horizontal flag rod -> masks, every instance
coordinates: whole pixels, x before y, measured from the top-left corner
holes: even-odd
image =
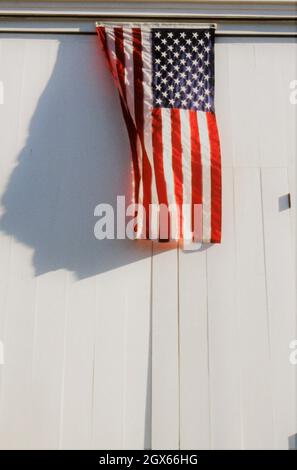
[[[191,22],[180,21],[177,23],[178,22],[167,21],[163,21],[159,22],[159,20],[157,24],[166,24],[166,26],[171,27],[175,27],[177,24],[183,26],[187,25],[185,26],[193,25],[197,28],[203,28],[207,27],[216,29],[217,28],[217,24],[216,23],[212,23],[204,22],[205,23]],[[96,21],[96,26],[104,26],[108,25],[112,27],[112,26],[117,25],[121,25],[125,26],[131,24],[131,21],[123,20],[125,21],[109,20],[102,20],[100,21]],[[149,24],[149,22],[141,20],[133,20],[133,24],[138,24],[145,25]]]
[[[24,28],[0,28],[0,34],[41,34],[52,35],[56,34],[71,35],[77,35],[92,36],[98,34],[94,31],[84,31],[74,30],[67,28],[41,29],[36,28],[32,29]],[[280,38],[297,38],[297,32],[273,32],[243,31],[232,31],[228,32],[224,31],[216,31],[215,36],[222,37],[239,37]]]
[[[109,22],[116,23],[138,22],[142,23],[151,22],[160,22],[168,23],[177,22],[191,25],[195,24],[199,25],[212,23],[217,23],[216,36],[226,37],[297,37],[297,10],[276,13],[274,10],[266,13],[253,11],[253,15],[237,11],[235,15],[229,12],[218,13],[214,11],[206,13],[200,10],[200,14],[196,12],[170,11],[158,11],[154,10],[142,11],[109,10],[77,11],[70,10],[66,11],[34,10],[5,10],[1,8],[0,13],[0,33],[65,34],[80,34],[84,35],[95,34],[95,22]]]

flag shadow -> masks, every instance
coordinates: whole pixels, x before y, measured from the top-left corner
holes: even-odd
[[[66,37],[60,41],[56,62],[48,83],[40,97],[30,123],[26,143],[12,166],[16,163],[1,201],[4,212],[0,220],[0,230],[33,249],[33,265],[36,276],[55,270],[64,269],[73,272],[78,279],[86,278],[151,256],[151,245],[149,241],[137,242],[130,240],[97,240],[94,235],[94,226],[98,218],[94,217],[94,208],[101,203],[111,204],[115,208],[117,195],[124,195],[130,201],[131,174],[130,149],[117,95],[102,56],[98,50],[95,36],[90,45],[90,38],[80,38],[76,45]],[[23,93],[32,93],[30,82],[37,69],[26,70]]]

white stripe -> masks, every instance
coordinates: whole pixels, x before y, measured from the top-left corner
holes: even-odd
[[[162,122],[162,131],[163,153],[163,164],[167,193],[168,204],[175,204],[176,202],[175,198],[174,183],[174,179],[172,163],[172,156],[171,133],[171,116],[170,109],[166,108],[161,108]]]
[[[209,243],[211,239],[211,160],[210,145],[208,128],[206,116],[206,113],[198,110],[197,115],[200,139],[201,154],[202,168],[202,185],[203,189],[202,200],[203,206],[202,210],[203,230],[203,243]]]
[[[134,94],[134,73],[133,50],[133,41],[132,28],[123,28],[123,44],[125,59],[125,76],[126,94],[127,104],[128,110],[136,127],[135,115]],[[138,201],[139,204],[143,204],[143,191],[142,168],[142,149],[139,137],[137,135],[137,152],[138,164],[140,176],[139,188]],[[141,211],[138,211],[139,216],[137,220],[137,238],[141,238],[140,235],[143,231],[143,219],[141,216]],[[133,192],[135,185],[135,180],[134,182]]]
[[[150,29],[145,31],[141,30],[142,51],[143,73],[143,86],[144,98],[143,102],[144,114],[144,142],[146,151],[152,170],[152,186],[151,190],[152,198],[152,203],[157,204],[158,200],[156,186],[156,181],[154,169],[152,139],[152,111],[153,105],[152,82],[152,65],[151,42],[151,33]]]
[[[123,44],[125,60],[125,77],[126,93],[127,103],[128,109],[135,124],[134,94],[134,79],[133,56],[133,49],[132,28],[124,28],[123,31]]]
[[[114,31],[112,27],[106,27],[105,32],[106,32],[106,36],[107,48],[112,68],[114,77],[116,77],[117,82],[116,85],[118,86],[118,78],[117,69],[116,65],[117,61],[115,49],[115,40]],[[118,87],[118,89],[122,96],[122,93],[120,87]]]
[[[172,207],[176,205],[174,178],[172,162],[172,150],[171,133],[172,135],[171,126],[171,114],[170,109],[166,108],[161,108],[162,122],[162,132],[163,154],[163,159],[164,179],[165,177],[167,195],[168,205]],[[179,237],[177,232],[179,225],[177,214],[171,213],[171,221],[174,225],[171,231],[171,238],[176,239]]]
[[[192,183],[191,160],[191,142],[190,119],[189,110],[180,110],[181,130],[182,158],[183,189],[183,235],[184,239],[188,240],[192,240],[191,212],[192,194]]]
[[[142,148],[141,143],[139,138],[137,136],[137,153],[139,170],[140,178],[139,184],[138,203],[139,205],[143,205],[143,188],[142,167]],[[143,238],[145,227],[143,223],[142,211],[138,211],[137,224],[137,238]]]

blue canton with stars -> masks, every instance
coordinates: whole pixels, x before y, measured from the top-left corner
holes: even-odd
[[[154,107],[189,109],[200,111],[209,111],[214,112],[214,29],[177,29],[161,28],[163,29],[152,29],[152,50],[153,80],[152,84],[153,92],[153,101]]]

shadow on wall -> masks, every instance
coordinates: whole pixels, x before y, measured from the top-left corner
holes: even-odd
[[[94,233],[94,208],[99,203],[111,203],[115,208],[117,195],[125,195],[130,202],[130,149],[117,95],[103,56],[99,51],[96,39],[81,38],[74,44],[75,39],[67,37],[61,40],[54,70],[40,99],[30,125],[27,141],[18,158],[18,164],[13,172],[2,200],[5,212],[0,221],[0,230],[34,249],[33,264],[37,275],[62,268],[73,272],[79,280],[138,260],[151,255],[151,243],[126,240],[96,240]],[[25,73],[36,73],[33,69]]]

